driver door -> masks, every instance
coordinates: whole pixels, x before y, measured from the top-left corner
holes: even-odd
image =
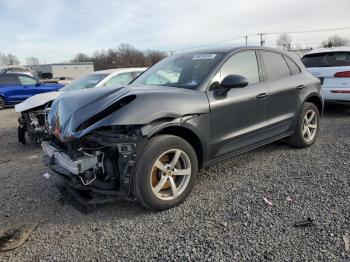
[[[256,51],[241,51],[230,57],[221,68],[212,81],[211,86],[207,92],[211,110],[212,148],[212,157],[219,157],[229,153],[247,149],[249,147],[259,143],[266,139],[267,115],[267,87],[264,83],[260,81],[260,73]],[[226,76],[232,74],[242,75],[247,78],[249,82],[248,86],[241,88],[234,88],[230,89],[225,93],[221,93],[222,89],[219,84]]]

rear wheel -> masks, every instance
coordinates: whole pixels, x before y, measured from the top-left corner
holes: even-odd
[[[5,107],[5,102],[4,98],[0,96],[0,110],[4,109]]]
[[[319,126],[320,118],[319,111],[316,105],[307,101],[303,106],[296,128],[294,135],[289,138],[288,143],[292,146],[302,148],[308,147],[314,143],[317,137],[319,130]]]
[[[135,194],[142,204],[147,207],[154,210],[165,210],[176,206],[183,202],[192,190],[197,178],[198,166],[196,153],[190,144],[181,138],[169,135],[161,135],[151,139],[146,145],[144,150],[140,155],[137,162],[134,173],[135,177],[134,182]]]

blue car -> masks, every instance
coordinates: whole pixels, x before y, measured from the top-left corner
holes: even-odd
[[[63,87],[63,84],[51,83],[41,83],[37,80],[25,74],[13,73],[5,73],[0,75],[0,110],[4,108],[5,106],[9,105],[13,105],[21,102],[34,95],[47,92],[56,91]]]

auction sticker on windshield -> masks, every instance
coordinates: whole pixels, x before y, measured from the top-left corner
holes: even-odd
[[[196,55],[191,59],[194,60],[199,60],[210,59],[214,59],[216,56],[216,54],[199,54],[201,55]]]

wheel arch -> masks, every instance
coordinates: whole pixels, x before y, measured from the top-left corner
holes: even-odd
[[[204,156],[204,149],[202,141],[196,133],[190,129],[186,127],[177,125],[170,125],[172,126],[167,126],[159,130],[153,134],[152,133],[152,137],[159,135],[164,135],[164,134],[177,136],[183,139],[189,143],[192,146],[196,153],[198,161],[198,168],[200,168],[203,166]]]
[[[304,102],[309,102],[315,104],[319,111],[319,112],[321,116],[323,112],[324,104],[323,100],[320,95],[316,94],[311,94],[307,97],[306,98]]]

